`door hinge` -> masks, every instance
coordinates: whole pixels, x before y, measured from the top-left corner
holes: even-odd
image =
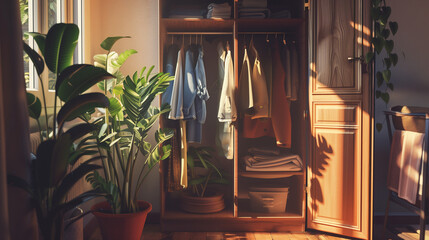
[[[304,3],[304,10],[310,10],[310,0],[305,0]]]
[[[235,206],[238,206],[238,200],[237,196],[234,196],[234,202]]]
[[[306,193],[309,194],[310,194],[310,188],[311,187],[307,186],[305,188]]]

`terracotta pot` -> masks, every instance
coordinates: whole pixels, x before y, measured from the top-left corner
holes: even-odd
[[[91,209],[99,224],[100,230],[104,240],[115,240],[119,239],[136,240],[140,240],[146,219],[147,215],[152,209],[152,205],[145,201],[138,201],[138,204],[141,210],[141,211],[136,213],[122,214],[116,214],[106,213],[97,211],[101,209],[106,210],[111,210],[110,205],[106,202],[102,202],[94,205]]]
[[[196,213],[213,213],[221,211],[225,208],[224,197],[223,199],[224,194],[222,193],[214,193],[213,195],[204,197],[197,197],[189,195],[189,193],[184,193],[182,194],[181,209],[187,212]]]

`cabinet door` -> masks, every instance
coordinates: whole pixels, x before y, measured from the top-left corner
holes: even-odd
[[[366,53],[369,49],[370,29],[369,0],[313,0],[310,9],[310,58],[309,102],[311,127],[310,146],[310,160],[308,166],[308,204],[307,224],[308,228],[324,231],[356,238],[369,239],[371,224],[371,178],[372,108],[370,75],[366,66],[358,58]]]

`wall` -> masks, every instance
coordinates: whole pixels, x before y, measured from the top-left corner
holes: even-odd
[[[392,69],[392,81],[395,85],[395,89],[390,95],[390,106],[401,105],[429,106],[429,63],[428,59],[429,55],[429,49],[426,44],[429,40],[429,31],[427,31],[427,25],[428,21],[425,16],[429,7],[429,1],[423,0],[390,0],[386,1],[392,8],[392,12],[391,19],[398,22],[399,26],[398,32],[394,38],[395,44],[394,50],[399,56],[399,61],[397,66]],[[386,180],[389,148],[386,124],[384,122],[382,131],[375,134],[374,181],[374,210],[376,215],[384,215],[385,206],[387,197]],[[384,121],[384,116],[382,111],[386,110],[386,106],[378,100],[376,102],[376,122]],[[404,212],[400,207],[393,207],[392,212]],[[377,58],[377,67],[382,67],[381,58]]]
[[[123,39],[119,41],[114,45],[113,50],[120,52],[131,48],[137,50],[138,53],[130,57],[123,66],[121,71],[126,75],[131,75],[136,71],[140,71],[143,66],[147,66],[156,65],[154,72],[158,70],[158,7],[158,1],[148,0],[129,0],[125,1],[109,0],[87,0],[85,4],[85,63],[93,63],[92,57],[93,55],[106,52],[100,47],[100,43],[107,37],[112,36],[131,36],[131,39]],[[159,174],[155,168],[148,177],[140,192],[139,199],[150,201],[153,205],[153,212],[160,212],[160,200]],[[149,141],[154,145],[154,139],[149,137]],[[153,132],[156,128],[148,135],[153,137]],[[153,104],[158,104],[157,98]]]

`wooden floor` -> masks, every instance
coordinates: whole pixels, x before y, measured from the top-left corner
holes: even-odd
[[[147,240],[334,240],[349,239],[316,232],[293,233],[285,232],[287,233],[282,233],[250,232],[228,233],[230,232],[180,232],[162,233],[160,230],[160,225],[147,224],[144,229],[142,239]],[[84,239],[91,240],[102,240],[99,230],[97,230],[90,236]]]

